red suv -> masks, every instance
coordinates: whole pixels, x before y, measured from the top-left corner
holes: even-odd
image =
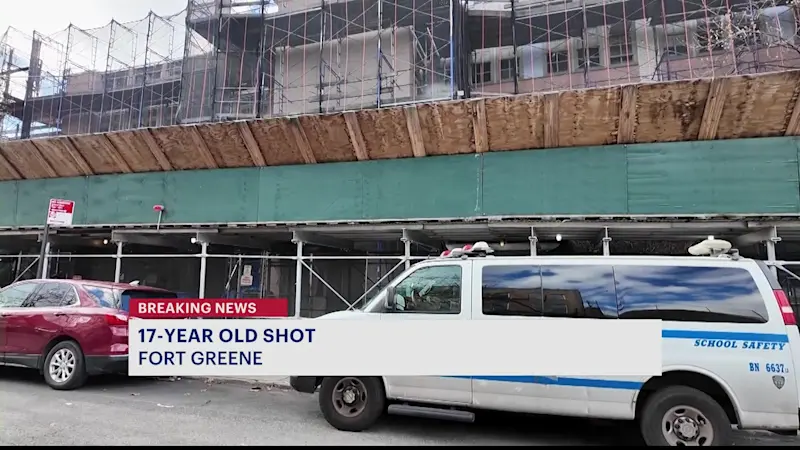
[[[64,280],[48,279],[17,282],[0,290],[0,365],[22,366],[41,370],[47,384],[58,390],[78,389],[85,383],[88,376],[109,373],[126,372],[128,363],[128,303],[131,298],[177,298],[176,294],[166,290],[134,285],[84,280]]]

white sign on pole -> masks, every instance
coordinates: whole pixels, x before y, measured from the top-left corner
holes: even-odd
[[[56,199],[50,199],[47,218],[47,225],[62,226],[71,226],[73,222],[73,215],[75,202],[70,200]]]

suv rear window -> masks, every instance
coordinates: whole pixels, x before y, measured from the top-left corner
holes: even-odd
[[[615,266],[614,270],[620,319],[658,319],[674,321],[718,322],[741,323],[764,323],[768,321],[768,314],[764,301],[750,272],[745,269],[718,267],[664,266]]]
[[[101,306],[128,311],[128,307],[130,299],[160,299],[177,298],[177,294],[171,292],[155,291],[139,289],[126,289],[124,290],[98,286],[85,286],[85,290],[90,294],[97,299]]]

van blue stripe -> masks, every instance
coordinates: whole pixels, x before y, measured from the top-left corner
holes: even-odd
[[[526,376],[452,376],[444,378],[450,378],[469,379],[481,381],[511,382],[515,383],[547,385],[598,388],[611,389],[638,390],[643,386],[643,382],[632,381],[608,380],[564,377]]]
[[[766,342],[772,342],[789,343],[788,335],[761,333],[735,332],[713,331],[685,330],[662,330],[662,338],[669,339],[708,339],[731,340]]]
[[[597,379],[575,378],[568,377],[522,376],[445,376],[445,378],[469,379],[483,381],[510,382],[528,384],[548,385],[626,390],[640,390],[644,382]],[[788,335],[763,333],[687,330],[662,330],[662,339],[708,339],[789,343]]]

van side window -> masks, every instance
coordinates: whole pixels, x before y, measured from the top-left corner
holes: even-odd
[[[537,316],[541,316],[543,300],[542,295],[541,273],[539,266],[516,266],[488,266],[483,268],[482,275],[482,310],[484,315]]]
[[[738,268],[673,266],[615,266],[614,270],[620,315],[621,319],[659,319],[673,321],[747,323],[764,323],[768,321],[768,314],[762,297],[749,271]]]
[[[569,265],[555,266],[541,266],[541,272],[543,291],[543,315],[550,317],[593,318],[617,318],[617,304],[614,281],[613,267],[596,265],[578,266]]]
[[[412,273],[395,287],[396,296],[396,312],[452,314],[459,314],[461,310],[461,295],[462,273],[461,266],[455,265],[451,266],[431,266],[421,268]]]

